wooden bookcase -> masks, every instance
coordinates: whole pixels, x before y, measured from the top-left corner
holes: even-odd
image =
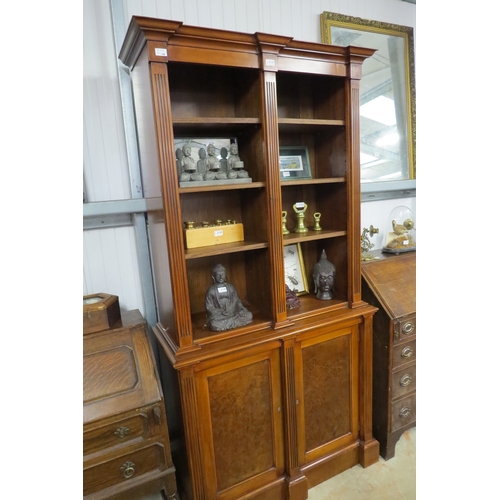
[[[134,16],[131,21],[119,57],[131,70],[145,198],[148,204],[148,223],[159,319],[154,331],[163,350],[178,375],[186,449],[186,473],[177,478],[183,499],[306,499],[307,489],[356,464],[367,466],[379,460],[379,445],[372,435],[372,318],[376,309],[361,300],[359,142],[359,82],[363,60],[375,52],[370,49],[300,42],[288,37],[260,33],[250,34],[188,26],[178,22]],[[252,183],[179,186],[174,140],[178,138],[209,138],[237,138],[239,152]],[[220,262],[226,269],[228,279],[254,317],[249,325],[216,333],[205,327],[205,293],[212,284],[211,269]],[[244,225],[244,241],[186,249],[183,238],[184,221],[236,220]],[[284,246],[300,242],[310,294],[300,296],[301,307],[287,310],[284,268]],[[306,179],[283,180],[280,175],[280,148],[307,147],[311,176]],[[334,299],[325,301],[315,298],[312,270],[323,249],[336,268]],[[282,235],[282,211],[288,211],[288,229],[295,227],[293,205],[299,201],[307,204],[305,226],[313,227],[313,214],[320,211],[322,230]],[[184,470],[181,457],[176,464],[178,472]]]

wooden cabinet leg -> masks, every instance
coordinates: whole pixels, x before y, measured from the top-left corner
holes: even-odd
[[[359,453],[359,461],[361,465],[365,468],[379,461],[379,442],[373,439],[368,442],[360,444]]]

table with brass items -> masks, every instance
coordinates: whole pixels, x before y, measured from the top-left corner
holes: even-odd
[[[376,251],[372,253],[380,259],[362,263],[362,296],[365,301],[379,308],[373,319],[373,434],[380,444],[380,455],[387,460],[394,457],[396,443],[405,430],[416,425],[416,252],[410,252],[397,255]]]
[[[164,401],[151,346],[147,333],[146,324],[138,310],[123,314],[119,327],[84,335],[83,340],[83,495],[85,500],[110,499],[133,500],[147,495],[161,492],[167,500],[178,500],[174,466],[172,462]]]

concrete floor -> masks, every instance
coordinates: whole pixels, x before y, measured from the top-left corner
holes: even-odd
[[[377,463],[365,469],[358,465],[308,490],[308,500],[416,500],[416,429],[415,427],[403,433],[396,446],[395,457],[387,461],[380,457]],[[161,500],[161,495],[151,495],[141,500]]]
[[[381,456],[377,463],[365,469],[358,465],[308,490],[308,500],[416,500],[416,428],[414,427],[403,434],[396,445],[395,456],[386,462]]]

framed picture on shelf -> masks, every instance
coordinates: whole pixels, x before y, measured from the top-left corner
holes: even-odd
[[[281,180],[310,179],[311,177],[311,172],[308,152],[307,147],[299,146],[291,146],[287,147],[280,147],[280,174]]]
[[[300,243],[288,245],[284,246],[284,259],[285,281],[289,288],[294,291],[296,295],[301,295],[309,293],[309,290],[307,276],[305,272],[304,263]]]

